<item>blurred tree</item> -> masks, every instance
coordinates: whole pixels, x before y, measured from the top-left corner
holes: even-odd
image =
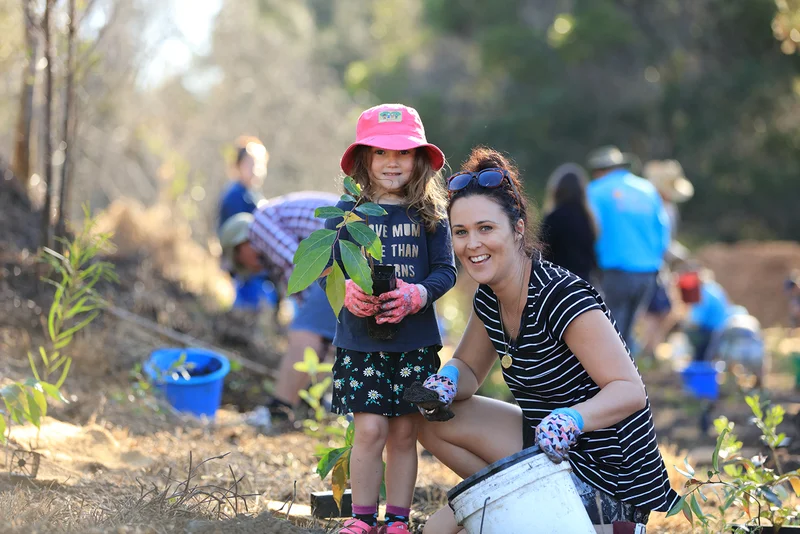
[[[30,169],[31,149],[31,134],[33,111],[33,99],[36,80],[36,64],[38,41],[36,34],[37,23],[35,19],[33,0],[22,0],[22,7],[24,27],[24,52],[25,62],[24,71],[21,77],[21,87],[19,99],[19,106],[12,163],[12,167],[16,175],[23,183],[23,188],[26,190],[31,173]]]

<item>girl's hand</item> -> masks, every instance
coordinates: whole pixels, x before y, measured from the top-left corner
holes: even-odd
[[[397,289],[383,294],[378,297],[381,303],[381,313],[377,316],[376,321],[378,324],[387,323],[398,323],[406,316],[416,313],[425,306],[427,299],[427,292],[424,287],[418,284],[409,284],[400,279],[397,279]]]
[[[380,304],[377,297],[364,293],[362,289],[352,280],[348,279],[345,284],[345,295],[344,306],[354,315],[358,317],[366,317],[373,316],[380,312]]]
[[[571,446],[575,444],[582,433],[578,421],[567,413],[559,413],[554,411],[545,417],[536,428],[536,441],[542,451],[555,463],[560,463],[568,457],[568,452]]]

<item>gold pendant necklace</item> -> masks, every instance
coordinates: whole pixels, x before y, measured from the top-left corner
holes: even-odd
[[[514,350],[513,344],[514,338],[512,334],[511,339],[511,343],[507,342],[502,313],[502,308],[499,297],[497,298],[498,306],[498,312],[503,340],[505,347],[505,353],[501,358],[501,366],[505,369],[509,369],[513,364],[513,358],[510,353]],[[526,301],[527,303],[527,291],[525,291]],[[523,268],[523,277],[525,272]],[[523,305],[523,313],[525,308]]]
[[[501,330],[503,337],[503,342],[505,346],[505,354],[501,358],[501,365],[505,370],[511,367],[513,363],[513,359],[510,353],[512,349],[510,344],[506,338],[506,332],[504,327],[504,323],[502,315],[502,308],[498,297],[498,311],[500,322]]]

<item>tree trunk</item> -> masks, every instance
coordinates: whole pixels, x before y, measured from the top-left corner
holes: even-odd
[[[26,192],[31,174],[30,161],[31,130],[33,113],[33,100],[36,77],[36,60],[38,53],[37,38],[35,32],[35,22],[33,18],[32,0],[23,0],[23,7],[25,23],[25,42],[28,64],[22,79],[22,87],[20,93],[20,104],[15,136],[15,144],[12,163],[12,168],[16,176],[20,180],[22,187]]]
[[[70,157],[73,152],[73,144],[75,137],[75,131],[73,114],[74,98],[74,75],[75,67],[74,62],[75,50],[76,16],[76,0],[69,0],[69,17],[68,46],[66,66],[67,72],[63,121],[64,159],[62,164],[56,230],[56,235],[64,238],[66,233],[65,222],[65,212],[68,212],[68,191],[71,180],[71,161]]]
[[[52,247],[51,219],[53,178],[52,153],[52,134],[51,130],[52,120],[52,77],[51,38],[50,17],[53,5],[53,0],[46,0],[44,14],[42,23],[44,36],[44,57],[46,62],[45,71],[45,102],[44,125],[44,140],[45,182],[46,186],[41,225],[41,246]]]

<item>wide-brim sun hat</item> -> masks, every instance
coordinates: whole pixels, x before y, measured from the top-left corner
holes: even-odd
[[[344,153],[340,162],[341,169],[348,175],[352,173],[354,164],[355,152],[358,146],[362,145],[391,150],[406,150],[422,148],[428,153],[434,171],[438,171],[444,166],[445,157],[442,151],[436,146],[427,142],[423,124],[417,111],[413,108],[400,104],[383,104],[368,109],[361,114],[357,122],[355,142],[350,145]]]
[[[235,266],[234,257],[235,248],[239,245],[249,240],[249,229],[255,217],[250,213],[239,213],[226,220],[220,228],[218,234],[224,260],[231,266]]]
[[[591,152],[587,159],[587,168],[591,171],[611,168],[623,166],[630,166],[633,160],[630,154],[623,153],[618,147],[611,145],[596,148]]]
[[[692,198],[694,194],[694,188],[692,183],[686,178],[682,167],[678,161],[674,160],[654,160],[646,163],[643,172],[644,177],[650,181],[664,198],[674,203],[680,203],[685,202]]]

